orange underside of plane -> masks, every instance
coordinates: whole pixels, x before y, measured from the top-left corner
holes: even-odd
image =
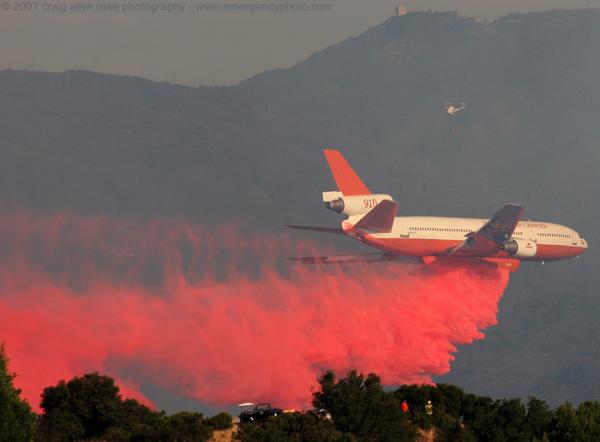
[[[383,238],[378,238],[367,234],[362,237],[361,241],[370,246],[391,254],[420,257],[431,256],[449,256],[448,250],[457,246],[463,241],[438,239]],[[561,245],[548,245],[538,244],[536,256],[529,258],[520,258],[520,260],[541,262],[565,259],[577,256],[585,252],[585,248],[581,247]],[[500,259],[512,259],[510,255],[504,251],[500,250],[486,257]]]

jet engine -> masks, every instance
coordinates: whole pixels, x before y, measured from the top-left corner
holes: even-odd
[[[537,246],[535,242],[529,240],[521,239],[512,239],[507,241],[502,244],[502,249],[507,252],[510,256],[518,258],[531,258],[536,256],[537,250]]]
[[[327,209],[350,216],[365,214],[373,209],[382,201],[386,200],[393,201],[393,199],[390,195],[382,194],[374,194],[360,195],[344,196],[342,192],[336,191],[330,192],[323,192],[323,201]]]

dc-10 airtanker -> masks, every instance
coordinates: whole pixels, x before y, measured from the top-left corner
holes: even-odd
[[[578,256],[587,250],[588,244],[574,229],[558,224],[536,221],[521,221],[524,208],[516,204],[505,204],[489,219],[413,216],[396,216],[398,205],[389,194],[373,194],[338,150],[326,149],[324,154],[337,186],[337,191],[323,192],[323,201],[327,209],[347,216],[338,228],[291,225],[287,227],[312,231],[347,235],[371,247],[378,249],[381,253],[357,255],[292,258],[306,263],[361,262],[391,261],[401,256],[418,257],[426,264],[442,261],[447,262],[459,258],[484,260],[516,271],[522,261],[536,261],[541,262],[565,259]]]

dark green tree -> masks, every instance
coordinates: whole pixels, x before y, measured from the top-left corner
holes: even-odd
[[[591,441],[600,441],[600,403],[591,401],[587,401],[580,404],[577,410],[576,414],[579,426],[581,432],[579,437],[582,442]]]
[[[445,412],[446,413],[457,418],[463,415],[463,403],[466,395],[459,387],[448,384],[437,384],[434,388],[428,387],[428,391],[430,398],[435,405],[436,410]]]
[[[356,436],[361,440],[393,441],[414,440],[416,429],[412,426],[407,416],[401,411],[400,402],[392,393],[388,393],[383,390],[379,377],[370,373],[366,378],[355,371],[349,372],[345,378],[337,380],[333,372],[329,371],[319,379],[320,389],[314,394],[313,405],[319,409],[325,409],[331,414],[336,429],[343,433],[350,433]]]
[[[553,414],[546,402],[534,397],[530,397],[527,403],[527,413],[525,421],[525,425],[529,434],[533,440],[537,440],[540,441],[548,437],[549,428],[553,418]]]
[[[36,433],[37,425],[36,415],[32,411],[28,403],[20,398],[20,390],[13,387],[13,381],[16,375],[10,372],[8,366],[9,361],[5,354],[4,346],[0,344],[0,441],[29,441],[33,439]]]
[[[156,412],[132,399],[123,400],[119,394],[119,389],[112,378],[95,373],[77,377],[67,382],[61,381],[55,386],[47,387],[43,392],[41,405],[44,412],[40,420],[40,432],[39,437],[41,441],[70,441],[86,439],[100,439],[110,441],[173,441],[184,442],[189,441],[200,442],[208,440],[214,428],[219,427],[231,426],[231,416],[224,413],[216,416],[210,422],[204,419],[202,413],[182,412],[167,417],[164,412]]]
[[[43,392],[41,406],[44,411],[40,423],[41,437],[45,440],[74,440],[82,438],[98,438],[110,427],[118,426],[119,419],[122,415],[121,407],[122,403],[119,393],[119,389],[112,378],[93,373],[80,377],[76,377],[68,382],[60,381],[58,385],[45,388]]]
[[[583,433],[578,419],[576,410],[569,401],[562,405],[561,405],[556,409],[554,418],[551,424],[551,429],[549,435],[551,440],[555,441],[574,442],[583,440]]]
[[[181,442],[199,442],[208,440],[212,434],[212,430],[205,422],[201,413],[191,412],[180,412],[168,417],[166,429],[167,440]]]
[[[224,412],[222,412],[207,419],[206,420],[206,425],[214,430],[225,430],[231,428],[233,423],[233,419],[231,415]]]
[[[516,442],[521,441],[525,442],[531,440],[531,436],[526,431],[525,421],[526,417],[526,410],[525,406],[519,398],[513,399],[505,399],[497,402],[495,417],[493,427],[488,430],[490,434],[490,439],[496,441]]]
[[[167,431],[165,421],[166,418],[163,412],[156,412],[141,404],[137,401],[132,399],[128,399],[123,401],[120,407],[119,414],[116,425],[107,429],[103,437],[112,441],[153,441],[164,440]]]
[[[493,428],[496,416],[497,404],[491,398],[483,396],[478,396],[471,394],[466,394],[461,409],[463,419],[463,423],[475,436],[477,440],[482,441],[491,440],[490,435],[490,429]]]

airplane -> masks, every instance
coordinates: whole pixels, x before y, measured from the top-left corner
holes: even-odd
[[[305,263],[334,263],[392,261],[399,257],[418,257],[426,264],[464,260],[481,260],[517,271],[522,260],[543,262],[565,259],[578,256],[587,250],[589,244],[575,230],[559,224],[537,221],[521,221],[524,208],[517,204],[505,204],[488,219],[412,216],[396,216],[398,205],[390,195],[372,193],[338,150],[325,149],[324,154],[338,190],[323,192],[323,201],[327,209],[347,216],[339,228],[287,225],[289,228],[346,235],[383,252],[358,255],[290,258]]]

